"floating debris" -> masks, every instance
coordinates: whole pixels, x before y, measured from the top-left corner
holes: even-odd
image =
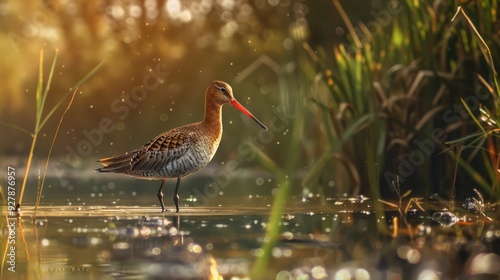
[[[454,225],[455,224],[459,221],[459,218],[451,212],[436,212],[432,215],[431,219],[434,221],[438,222],[441,226],[445,227],[449,227]]]

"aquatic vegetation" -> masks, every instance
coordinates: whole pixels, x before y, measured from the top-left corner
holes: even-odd
[[[457,11],[453,19],[454,20],[461,17],[469,28],[488,66],[489,74],[489,79],[485,79],[480,73],[477,73],[477,79],[494,101],[490,107],[487,100],[477,100],[473,103],[466,99],[462,98],[460,100],[463,107],[479,131],[457,139],[446,142],[446,144],[460,147],[458,152],[454,155],[457,159],[457,161],[467,172],[471,174],[482,189],[488,192],[496,198],[500,198],[500,173],[499,169],[500,159],[500,155],[498,145],[500,144],[497,133],[499,127],[497,122],[500,115],[500,106],[498,100],[500,96],[500,88],[498,79],[498,75],[490,48],[478,31],[476,27],[462,7],[458,7]],[[470,164],[470,158],[480,153],[485,169],[488,171],[486,176],[480,174],[477,168],[473,168]],[[466,149],[472,149],[471,155],[467,160],[462,159],[461,154]],[[488,108],[491,107],[491,113]],[[479,110],[479,113],[474,112]],[[476,189],[473,190],[478,193]]]
[[[58,101],[52,108],[45,108],[45,104],[48,96],[54,75],[54,71],[59,51],[56,50],[46,82],[44,82],[44,63],[43,48],[40,52],[38,81],[35,96],[36,104],[35,125],[33,133],[14,124],[0,122],[0,124],[25,132],[31,135],[32,139],[26,167],[19,193],[17,203],[17,210],[21,206],[27,184],[28,177],[30,170],[37,141],[41,131],[54,114],[63,103],[66,98],[72,94],[72,96],[66,109],[60,119],[49,150],[47,154],[46,162],[44,172],[37,192],[36,205],[39,205],[48,165],[59,129],[64,117],[72,102],[76,93],[77,88],[93,75],[104,64],[102,63],[98,65],[79,81],[65,94]],[[51,109],[48,113],[44,114],[44,109]]]
[[[0,7],[3,25],[0,49],[8,53],[0,63],[4,66],[0,113],[7,118],[5,130],[16,129],[14,139],[0,144],[8,161],[22,168],[27,154],[30,162],[21,194],[23,215],[13,215],[13,221],[1,216],[0,229],[3,277],[6,271],[8,228],[15,219],[17,267],[29,278],[189,277],[193,278],[318,279],[340,278],[455,279],[498,276],[499,247],[498,204],[500,181],[498,59],[498,1],[372,1],[363,6],[346,1],[231,1],[193,1],[187,6],[178,1],[29,1],[25,6],[12,1]],[[270,128],[255,135],[242,127],[238,115],[228,112],[224,120],[225,135],[213,164],[197,175],[186,179],[179,202],[185,211],[160,214],[146,184],[136,181],[93,177],[97,158],[133,148],[161,131],[198,119],[203,112],[192,110],[196,94],[216,78],[236,84],[243,103],[247,102]],[[61,49],[50,62],[38,56],[40,49]],[[0,197],[1,210],[7,194],[3,182]],[[106,69],[93,66],[106,57]],[[85,84],[72,85],[84,75]],[[35,183],[38,168],[38,191]]]
[[[499,155],[495,129],[498,122],[492,115],[498,106],[498,83],[493,61],[497,52],[490,51],[485,41],[498,48],[493,35],[495,28],[488,20],[496,21],[494,14],[499,3],[489,1],[461,6],[457,3],[440,3],[434,6],[430,2],[418,3],[414,1],[389,2],[389,8],[385,11],[391,20],[378,28],[366,28],[371,22],[354,26],[338,1],[333,1],[349,30],[349,41],[333,46],[333,54],[319,48],[314,50],[308,45],[304,45],[311,59],[310,79],[314,86],[309,100],[315,105],[323,122],[322,136],[330,143],[303,181],[303,187],[316,189],[324,176],[333,169],[338,173],[334,177],[351,187],[345,192],[354,195],[361,192],[372,197],[376,209],[381,209],[382,197],[402,196],[394,190],[392,183],[398,176],[405,189],[409,188],[419,197],[426,197],[435,192],[440,192],[452,200],[466,196],[473,190],[469,186],[477,184],[491,196],[498,198],[499,193],[497,188]],[[466,30],[457,23],[455,12],[466,21],[470,30]],[[470,121],[485,128],[472,135]],[[475,77],[469,81],[481,91],[474,91],[462,85],[470,80],[465,77]],[[449,147],[466,141],[468,145],[453,152]],[[473,14],[479,25],[476,29],[467,14]],[[460,185],[459,189],[444,189],[438,186]],[[488,80],[482,77],[485,70],[490,73]],[[481,109],[482,121],[475,117]],[[481,53],[488,67],[479,59]],[[481,38],[480,33],[487,34],[488,38]],[[472,151],[463,152],[465,147]],[[459,170],[455,167],[458,160]]]
[[[398,203],[399,204],[395,204],[381,199],[378,200],[382,203],[395,208],[399,211],[401,217],[408,214],[408,211],[412,205],[414,205],[419,208],[422,212],[426,212],[425,211],[422,206],[422,202],[423,198],[419,197],[410,197],[408,201],[406,202],[406,206],[404,206],[403,199],[407,197],[411,194],[412,190],[410,189],[405,192],[406,193],[401,194],[401,188],[400,186],[399,175],[393,183],[392,181],[394,189],[399,198]]]
[[[489,203],[485,202],[483,195],[476,189],[473,190],[476,194],[478,198],[474,197],[468,198],[465,199],[463,206],[465,209],[471,212],[475,212],[479,213],[484,217],[490,221],[494,220],[485,213],[488,209],[492,209],[496,207],[500,204],[499,202],[493,203]]]
[[[288,147],[283,151],[287,152],[281,158],[283,159],[283,163],[278,163],[272,159],[260,149],[254,145],[249,143],[249,145],[254,152],[258,162],[273,174],[277,183],[278,191],[274,198],[269,219],[266,226],[265,241],[262,245],[262,254],[260,254],[253,265],[250,274],[255,279],[265,278],[266,276],[273,250],[276,246],[279,240],[282,229],[283,214],[286,210],[286,206],[289,201],[290,194],[292,189],[292,178],[300,159],[297,152],[288,152],[289,151],[299,151],[302,139],[302,133],[304,126],[304,109],[300,106],[303,93],[300,89],[297,93],[298,95],[293,117],[293,121],[291,129],[291,136],[288,142]],[[290,108],[283,108],[285,115]],[[276,129],[272,125],[271,130]]]

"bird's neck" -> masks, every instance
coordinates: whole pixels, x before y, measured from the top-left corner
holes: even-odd
[[[210,129],[210,131],[212,131],[220,133],[222,132],[222,115],[221,117],[222,109],[222,105],[211,102],[206,102],[205,105],[205,117],[202,123],[205,127]]]

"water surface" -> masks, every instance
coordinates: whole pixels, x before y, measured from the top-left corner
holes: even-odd
[[[261,247],[265,240],[265,232],[271,207],[242,207],[238,204],[233,206],[206,207],[184,206],[179,213],[172,212],[160,213],[158,206],[105,206],[101,205],[83,206],[41,206],[34,219],[34,207],[23,207],[21,219],[8,219],[15,224],[15,272],[8,271],[9,264],[4,262],[3,279],[103,279],[231,279],[248,279],[254,260],[263,254]],[[283,215],[281,240],[273,247],[267,279],[344,279],[429,279],[439,279],[470,276],[477,273],[488,279],[496,279],[500,262],[499,251],[500,230],[497,224],[478,213],[441,211],[436,203],[425,205],[426,213],[411,207],[403,217],[398,211],[386,211],[381,220],[376,217],[367,198],[339,198],[326,201],[304,199],[290,206]],[[386,224],[389,234],[380,234],[378,224]],[[8,233],[3,230],[4,240]]]

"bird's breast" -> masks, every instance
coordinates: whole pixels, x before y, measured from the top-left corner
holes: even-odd
[[[219,144],[220,138],[215,141],[209,141],[203,138],[201,138],[190,146],[183,155],[175,158],[169,162],[161,168],[160,177],[181,177],[186,176],[199,170],[206,166],[212,159],[215,154]]]

